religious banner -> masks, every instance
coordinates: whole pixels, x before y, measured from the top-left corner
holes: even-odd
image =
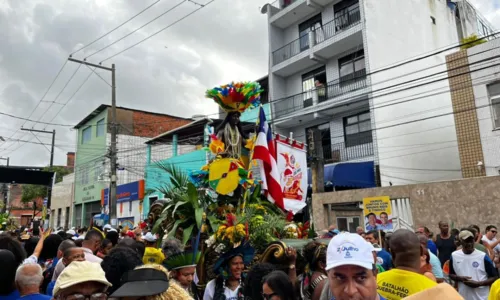
[[[306,206],[307,188],[307,158],[304,144],[299,144],[295,142],[290,143],[286,140],[282,140],[278,137],[276,140],[276,152],[277,164],[280,177],[280,183],[282,188],[284,201],[285,210],[296,213]]]
[[[363,198],[363,212],[365,223],[365,231],[376,230],[393,230],[392,216],[392,212],[391,201],[389,196],[380,196],[378,197]]]

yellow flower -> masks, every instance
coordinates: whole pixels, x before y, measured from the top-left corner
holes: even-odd
[[[226,227],[225,225],[221,225],[221,227],[220,225],[217,231],[216,236],[218,238],[220,238],[222,236],[223,236],[225,229],[226,231]]]

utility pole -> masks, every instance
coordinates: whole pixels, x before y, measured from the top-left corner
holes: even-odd
[[[321,133],[318,128],[314,128],[309,130],[308,135],[308,144],[309,156],[312,157],[311,172],[312,170],[312,189],[313,193],[320,193],[324,192],[324,167],[323,150],[321,138]]]
[[[50,153],[51,154],[50,159],[50,166],[52,169],[53,165],[54,153],[55,135],[56,133],[55,129],[52,131],[37,130],[33,129],[21,128],[22,131],[25,131],[43,133],[52,134],[52,141]]]
[[[110,175],[109,200],[108,202],[110,221],[111,225],[115,226],[117,225],[116,202],[117,178],[116,174],[117,164],[117,151],[116,147],[117,143],[117,131],[118,129],[116,121],[116,89],[115,68],[115,64],[112,64],[111,68],[103,66],[99,64],[95,64],[87,62],[84,60],[79,60],[75,59],[70,56],[67,60],[74,62],[86,65],[90,67],[111,71],[112,82],[111,83],[112,92],[111,97],[111,121],[108,128],[110,128],[111,134],[111,143],[109,152],[110,158],[110,166],[111,170]]]
[[[6,160],[6,165],[8,168],[9,164],[10,157],[5,157],[7,158],[1,157],[0,156],[0,160]]]

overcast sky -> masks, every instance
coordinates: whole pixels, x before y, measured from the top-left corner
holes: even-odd
[[[116,63],[117,89],[117,105],[187,117],[197,114],[214,114],[218,108],[202,95],[207,88],[234,80],[254,80],[266,74],[268,61],[267,48],[267,17],[261,14],[259,8],[266,0],[216,0],[198,12],[145,42],[103,63],[105,65]],[[0,112],[27,118],[36,106],[69,54],[87,44],[137,13],[157,0],[73,0],[2,0],[0,6]],[[67,63],[58,79],[44,100],[58,103],[42,102],[29,119],[62,124],[75,124],[102,103],[110,104],[110,87],[93,73],[72,100],[67,101],[91,71],[82,65],[63,92],[63,87],[78,67],[76,63]],[[125,39],[89,58],[90,62],[99,62],[166,26],[199,7],[188,0],[161,0],[149,10],[91,46],[73,55],[79,60],[91,54],[154,18],[175,5],[184,2],[176,9]],[[25,122],[0,115],[0,134],[7,142],[0,141],[0,156],[9,156],[13,165],[48,165],[49,152],[41,145],[8,140]],[[57,129],[55,164],[65,164],[66,152],[75,150],[75,131],[65,127],[45,125],[27,122],[24,127],[49,130]],[[500,29],[500,0],[470,0],[496,27]],[[12,138],[39,142],[31,133],[17,132]],[[40,134],[39,138],[45,143],[50,143],[50,135]],[[110,83],[110,72],[99,71],[100,75]],[[204,5],[210,0],[195,0]],[[60,103],[68,103],[64,107]]]

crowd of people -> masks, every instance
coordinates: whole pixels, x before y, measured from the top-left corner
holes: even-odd
[[[160,246],[155,235],[139,227],[132,230],[117,230],[108,225],[103,230],[82,228],[53,232],[40,230],[38,235],[26,231],[0,234],[0,261],[3,267],[0,273],[0,300],[47,300],[52,298],[63,300],[104,300],[111,298],[134,300],[193,299],[202,300],[329,300],[352,299],[378,300],[391,299],[433,299],[500,300],[500,281],[498,276],[500,241],[496,239],[497,230],[495,226],[487,226],[483,233],[474,225],[458,230],[451,230],[446,222],[439,222],[439,234],[434,236],[427,227],[421,226],[415,231],[404,229],[388,232],[373,230],[368,232],[342,233],[333,227],[319,239],[311,240],[299,253],[306,265],[303,272],[297,273],[298,250],[290,247],[285,250],[286,261],[279,264],[254,263],[254,249],[245,243],[221,254],[213,268],[216,277],[200,289],[197,273],[197,264],[207,264],[200,261],[201,252],[190,249],[186,250],[179,240],[167,237]]]

